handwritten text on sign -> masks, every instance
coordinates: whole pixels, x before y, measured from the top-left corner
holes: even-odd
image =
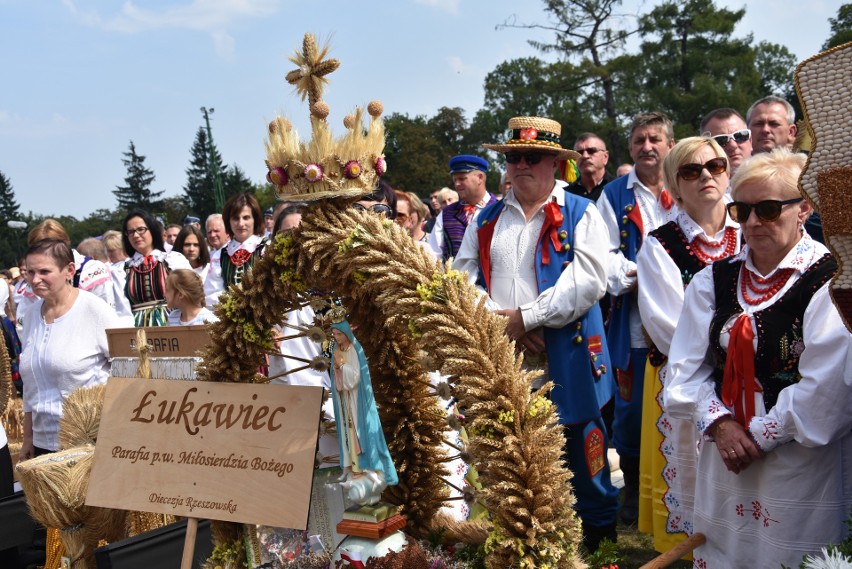
[[[299,529],[306,528],[322,392],[322,388],[313,387],[202,382],[189,383],[158,380],[110,378],[106,393],[86,503],[90,505]]]

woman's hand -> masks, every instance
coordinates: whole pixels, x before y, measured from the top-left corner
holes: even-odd
[[[749,464],[762,458],[764,454],[756,445],[745,428],[741,425],[731,416],[726,416],[716,421],[710,428],[710,434],[714,439],[718,450],[728,470],[737,474],[747,468]]]

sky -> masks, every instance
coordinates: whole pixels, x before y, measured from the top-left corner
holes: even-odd
[[[545,23],[542,1],[531,0],[213,0],[0,0],[0,170],[11,182],[22,211],[45,215],[70,215],[81,219],[99,208],[115,208],[114,190],[127,173],[122,160],[131,140],[156,176],[152,189],[173,197],[182,194],[192,145],[203,118],[200,107],[211,109],[213,139],[226,163],[239,165],[255,183],[265,180],[264,145],[267,123],[279,114],[291,120],[302,137],[310,137],[306,108],[283,78],[295,66],[287,60],[300,46],[305,31],[331,43],[331,56],[342,61],[324,95],[332,110],[329,120],[337,134],[342,134],[343,116],[375,99],[382,100],[386,113],[432,116],[440,107],[462,107],[470,119],[483,104],[483,78],[502,61],[539,54],[526,42],[532,39],[551,40],[543,31],[499,26],[514,16],[524,23]],[[800,61],[818,53],[830,33],[829,18],[836,16],[842,0],[749,0],[746,14],[734,34],[785,45]],[[637,13],[641,0],[624,0],[623,12]],[[717,5],[739,10],[745,0],[717,0]]]

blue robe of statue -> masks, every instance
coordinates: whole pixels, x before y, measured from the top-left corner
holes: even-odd
[[[356,426],[360,448],[358,455],[358,465],[361,470],[370,470],[383,472],[386,485],[394,485],[398,483],[398,476],[387,446],[374,399],[370,374],[363,348],[354,336],[347,321],[332,324],[332,328],[338,329],[348,337],[360,363],[360,381],[357,387],[357,407]],[[341,450],[340,468],[345,468],[344,446],[345,425],[341,424],[342,411],[341,407],[340,394],[336,388],[335,371],[333,364],[331,369],[332,393],[335,416],[338,422],[337,429],[338,442]],[[334,351],[339,348],[335,344]]]

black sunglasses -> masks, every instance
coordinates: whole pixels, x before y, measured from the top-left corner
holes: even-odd
[[[599,152],[604,151],[606,150],[604,149],[594,147],[583,148],[575,151],[582,156],[584,154],[588,154],[591,156],[593,156]]]
[[[353,208],[360,211],[370,211],[374,213],[383,214],[389,218],[393,217],[393,212],[390,206],[380,203],[374,204],[368,207],[360,203],[356,202],[353,204]]]
[[[729,144],[732,139],[738,144],[746,143],[751,137],[751,133],[749,129],[743,129],[730,134],[723,134],[711,136],[711,138],[717,142],[723,148]]]
[[[783,206],[801,202],[805,198],[799,197],[786,200],[764,200],[755,204],[751,204],[735,201],[730,203],[726,206],[728,213],[733,220],[741,224],[746,223],[753,209],[759,220],[766,222],[772,222],[776,220],[780,217]]]
[[[523,158],[529,166],[539,164],[546,154],[541,152],[529,152],[525,153],[521,152],[507,152],[505,155],[506,162],[510,164],[518,164]]]
[[[677,169],[678,176],[684,180],[690,181],[698,179],[705,168],[713,176],[721,174],[727,171],[727,167],[728,163],[726,158],[718,157],[705,162],[704,164],[692,163],[682,165]]]

